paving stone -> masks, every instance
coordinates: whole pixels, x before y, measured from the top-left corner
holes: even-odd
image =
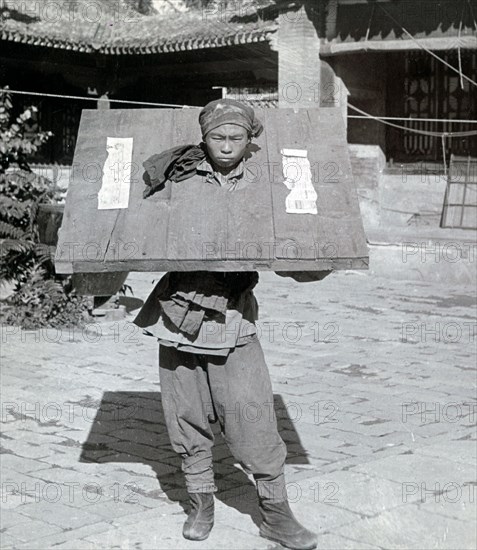
[[[55,548],[66,550],[94,550],[98,547],[93,542],[89,542],[83,539],[76,539],[57,544],[55,544]]]
[[[2,509],[0,517],[0,533],[9,528],[16,525],[26,523],[30,520],[28,518],[12,510],[6,509]]]
[[[138,429],[128,429],[120,428],[119,424],[114,431],[109,432],[109,435],[119,440],[128,441],[150,446],[155,449],[161,442],[161,439],[158,434],[150,431]],[[162,442],[167,441],[164,437]]]
[[[122,516],[134,514],[139,514],[145,511],[145,507],[138,503],[134,493],[128,493],[122,496],[118,493],[117,497],[112,499],[92,504],[85,510],[89,513],[100,516],[106,520],[112,520]]]
[[[9,483],[14,483],[19,484],[24,483],[27,485],[39,480],[36,474],[36,471],[28,474],[23,474],[16,471],[3,466],[2,459],[0,459],[1,468],[0,471],[0,480],[2,484]]]
[[[422,501],[417,503],[417,507],[421,510],[429,514],[435,514],[461,521],[467,524],[469,528],[473,525],[475,529],[475,520],[477,516],[477,486],[473,483],[460,485],[454,484],[450,484],[442,486],[443,493],[430,494],[426,493],[419,494]]]
[[[62,437],[53,433],[43,433],[37,429],[33,431],[31,430],[26,430],[21,427],[17,426],[15,438],[21,440],[26,441],[31,444],[34,444],[42,446],[51,443],[60,442],[62,439]]]
[[[185,516],[181,515],[168,517],[165,523],[159,520],[151,527],[150,523],[143,521],[131,525],[127,525],[125,529],[120,525],[115,529],[94,536],[90,536],[85,539],[94,543],[97,548],[106,549],[117,548],[121,549],[140,548],[147,550],[157,550],[164,547],[185,549],[184,550],[197,548],[206,550],[211,548],[228,550],[232,548],[238,550],[264,550],[271,547],[270,543],[258,536],[258,529],[255,527],[255,534],[241,531],[241,530],[219,525],[215,525],[207,541],[188,541],[182,537],[182,527]]]
[[[425,455],[435,457],[440,457],[444,456],[460,462],[465,462],[474,466],[477,462],[477,441],[465,441],[447,440],[447,441],[429,445],[419,448],[415,451],[417,455]]]
[[[9,469],[16,471],[27,472],[33,472],[37,470],[41,469],[45,467],[45,463],[39,460],[35,460],[11,454],[3,454],[1,457],[1,467]]]
[[[12,454],[26,458],[39,459],[45,458],[48,454],[44,447],[32,445],[30,443],[20,440],[12,440],[8,441],[3,441],[2,446],[5,450],[6,453]]]
[[[63,504],[63,501],[57,502],[49,502],[43,499],[40,503],[32,503],[26,504],[18,511],[26,516],[48,522],[53,525],[60,526],[64,529],[74,529],[99,522],[104,518],[89,513],[83,509],[76,507]]]
[[[23,523],[17,524],[5,530],[5,535],[10,537],[19,542],[29,542],[42,537],[49,536],[53,534],[61,532],[62,528],[56,525],[53,525],[44,521],[40,521],[33,519],[29,519],[27,526]]]
[[[341,450],[345,451],[348,454],[352,456],[359,457],[370,455],[374,452],[371,448],[358,444],[354,444],[338,443],[339,447],[336,447],[338,451]]]
[[[174,517],[177,515],[183,515],[184,513],[183,509],[178,502],[166,501],[158,503],[157,507],[138,512],[136,511],[130,514],[115,518],[108,522],[108,528],[116,528],[120,526],[124,528],[128,525],[136,524],[139,522],[149,522],[154,526],[159,520],[162,522],[164,518]],[[185,491],[181,491],[180,494],[181,499],[185,499],[186,495]],[[85,535],[77,538],[86,538],[87,534],[87,528],[84,526]],[[172,498],[178,498],[175,494]]]
[[[3,532],[4,533],[0,533],[0,544],[3,550],[16,548],[17,539],[11,536],[10,536]]]
[[[47,448],[49,452],[48,456],[43,458],[42,461],[44,464],[44,471],[50,468],[55,468],[69,470],[74,469],[82,465],[81,460],[82,451],[81,447],[72,447],[65,445],[53,445],[49,444]]]
[[[96,533],[105,532],[111,529],[111,524],[104,522],[100,522],[76,529],[67,530],[48,536],[38,536],[27,543],[19,544],[15,545],[15,549],[22,550],[45,550],[45,548],[52,548],[60,544],[64,544],[68,545],[69,542],[78,539],[84,538],[88,535],[93,535]],[[69,545],[70,550],[76,550],[75,545]]]
[[[318,548],[321,550],[378,550],[381,548],[364,542],[333,534],[323,534],[318,537]]]
[[[308,481],[314,492],[314,499],[322,502],[331,506],[337,506],[364,516],[372,516],[403,504],[403,490],[401,484],[383,479],[356,473],[352,471],[339,471],[328,474],[312,477]],[[408,502],[419,500],[420,496],[417,494],[407,497]]]
[[[85,474],[83,471],[75,469],[73,462],[72,467],[68,468],[49,467],[49,468],[42,470],[38,470],[35,472],[38,480],[42,482],[42,485],[62,485],[66,486],[69,484],[76,484],[82,487],[88,484],[102,484],[105,477],[96,476],[92,473]]]
[[[273,341],[262,334],[261,339],[277,399],[279,426],[290,450],[285,470],[293,511],[304,524],[319,531],[319,548],[459,548],[476,541],[470,526],[475,515],[475,417],[463,413],[455,423],[442,415],[445,404],[475,401],[474,372],[469,369],[477,362],[475,346],[430,341],[402,342],[403,323],[431,326],[448,321],[463,322],[474,318],[474,307],[455,304],[455,289],[431,283],[383,280],[363,273],[337,273],[315,285],[303,285],[262,272],[256,292],[261,308],[261,320],[281,323]],[[16,336],[4,350],[2,399],[30,417],[12,415],[5,410],[4,448],[13,452],[2,467],[2,481],[25,485],[26,494],[7,494],[0,504],[13,528],[20,527],[18,515],[47,531],[23,543],[15,531],[3,534],[3,543],[12,548],[125,548],[226,548],[263,549],[277,546],[258,537],[258,510],[255,489],[218,436],[214,456],[217,478],[217,523],[209,540],[197,544],[181,538],[186,493],[179,459],[170,447],[161,409],[157,362],[157,342],[138,333],[133,348],[123,337],[128,327],[126,322],[113,327],[102,324],[100,341],[92,343],[80,333],[59,342],[48,342],[41,331]],[[133,417],[116,419],[106,401],[125,397],[137,405]],[[135,295],[145,299],[157,274],[133,274]],[[426,407],[440,407],[438,421],[410,412],[402,406],[413,402]],[[300,323],[303,337],[297,342],[286,341],[281,331],[288,322]],[[326,342],[325,322],[338,327],[336,342]],[[47,502],[50,497],[58,486],[62,490],[59,502]],[[458,289],[467,296],[475,296],[475,288]],[[77,483],[72,502],[67,483]],[[320,341],[312,339],[318,325]],[[55,410],[62,415],[52,422]],[[93,483],[101,492],[90,491]],[[121,338],[114,337],[119,326]],[[137,483],[134,491],[127,483]]]
[[[422,456],[411,454],[407,454],[384,458],[353,467],[353,471],[364,473],[372,477],[379,477],[411,486],[425,484],[429,489],[439,483],[444,484],[449,482],[464,483],[473,481],[475,477],[475,466],[460,462],[454,462],[445,458],[441,458]]]
[[[409,550],[413,549],[420,550],[424,548],[473,550],[477,542],[475,524],[470,524],[450,518],[445,518],[437,514],[428,514],[420,509],[415,505],[405,506],[384,512],[376,517],[358,522],[337,529],[336,534],[354,539],[383,548],[404,549]]]
[[[365,437],[357,431],[346,430],[338,424],[330,424],[326,427],[329,430],[328,439],[332,440],[336,440],[342,444],[349,444],[364,445],[368,446],[372,449],[376,448],[381,446],[381,442],[374,437]]]

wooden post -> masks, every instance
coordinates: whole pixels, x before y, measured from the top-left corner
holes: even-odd
[[[336,35],[337,14],[338,4],[338,0],[328,0],[327,4],[326,23],[326,36],[327,40],[333,39]]]
[[[98,100],[97,105],[97,109],[102,110],[106,110],[110,109],[110,103],[108,95],[106,91]]]
[[[280,11],[279,18],[278,43],[279,69],[279,108],[311,108],[320,106],[321,71],[319,54],[320,50],[320,38],[314,23],[309,19],[305,6],[301,5],[297,8],[284,8]]]
[[[341,78],[335,75],[335,81],[338,87],[339,93],[338,105],[340,108],[343,119],[346,132],[348,128],[348,96],[351,94]]]

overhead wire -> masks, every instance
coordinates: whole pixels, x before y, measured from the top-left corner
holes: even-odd
[[[372,119],[395,128],[410,132],[436,137],[440,137],[444,135],[448,137],[463,137],[477,135],[477,131],[453,132],[437,132],[415,129],[389,122],[391,120],[399,120],[407,122],[434,122],[467,123],[475,124],[477,121],[469,120],[437,119],[426,119],[398,117],[385,117],[372,115],[361,109],[349,103],[348,107],[361,114],[360,116],[347,115],[351,118],[357,118]],[[92,101],[98,102],[104,100],[100,97],[91,97],[62,94],[54,94],[39,92],[34,92],[19,90],[14,90],[7,88],[0,88],[0,93],[6,93],[56,98]],[[198,108],[198,106],[152,102],[148,102],[131,100],[125,100],[105,98],[104,101],[114,102],[122,104],[131,104],[144,105],[158,107],[186,108]]]
[[[6,93],[35,96],[56,98],[81,100],[98,102],[101,101],[105,101],[123,104],[133,104],[147,106],[182,108],[189,108],[194,107],[189,105],[164,103],[129,100],[113,99],[109,98],[80,96],[63,94],[55,94],[49,93],[18,90],[14,90],[7,88],[0,88],[0,93]]]
[[[451,132],[438,132],[428,131],[411,128],[388,121],[391,120],[402,120],[408,122],[422,122],[429,121],[433,122],[468,123],[477,123],[477,121],[467,120],[439,119],[427,119],[396,117],[384,117],[372,115],[361,109],[349,103],[348,107],[362,115],[348,115],[348,118],[361,118],[373,120],[400,130],[435,137],[440,137],[442,141],[443,154],[445,170],[447,174],[445,143],[446,138],[459,137],[467,137],[477,135],[477,131]],[[7,88],[0,88],[0,93],[7,93],[36,96],[69,99],[75,99],[100,102],[102,98],[69,95],[61,94],[53,94],[15,90]],[[197,108],[193,106],[152,102],[145,102],[129,100],[118,100],[106,98],[105,101],[115,102],[123,104],[133,104],[164,107],[183,108]]]
[[[458,37],[458,47],[457,51],[458,55],[458,61],[460,77],[460,84],[462,91],[464,88],[463,76],[462,65],[462,60],[460,42],[464,13],[465,13],[465,9],[467,5],[466,1],[464,0],[463,3],[462,11],[460,20],[459,24]]]
[[[408,122],[421,122],[458,123],[473,124],[477,124],[477,120],[455,119],[428,118],[397,117],[391,117],[383,116],[379,115],[379,119],[384,120],[394,120]],[[356,119],[366,119],[373,115],[365,116],[367,115],[349,115],[348,113],[347,118]],[[348,103],[348,106],[354,107]]]
[[[363,110],[358,108],[353,105],[348,103],[348,107],[358,112],[368,118],[375,120],[392,127],[414,133],[436,137],[446,136],[449,137],[466,137],[470,136],[477,135],[477,130],[473,131],[455,132],[437,132],[422,130],[411,128],[401,125],[396,124],[389,121],[382,117],[372,115]],[[421,121],[421,119],[416,118],[414,119],[404,119],[407,121]]]

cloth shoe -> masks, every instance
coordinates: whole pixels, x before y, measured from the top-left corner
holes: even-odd
[[[207,539],[214,524],[214,498],[213,493],[189,493],[191,509],[183,527],[183,537],[189,540],[201,541]]]
[[[277,502],[273,502],[269,500],[259,499],[259,507],[263,521],[260,526],[260,535],[265,538],[281,544],[281,545],[294,550],[310,550],[316,548],[317,542],[317,535],[304,527],[296,520],[290,507],[288,501]]]

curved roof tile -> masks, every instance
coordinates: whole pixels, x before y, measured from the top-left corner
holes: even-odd
[[[134,41],[122,43],[106,43],[100,44],[96,41],[78,41],[55,38],[47,36],[30,35],[16,30],[2,30],[0,36],[1,40],[38,46],[92,53],[100,53],[106,55],[122,54],[129,55],[141,55],[167,53],[213,48],[262,42],[267,42],[271,34],[276,31],[276,25],[270,25],[265,28],[246,31],[232,31],[224,35],[212,35],[179,39],[164,40],[154,44],[146,44]]]

